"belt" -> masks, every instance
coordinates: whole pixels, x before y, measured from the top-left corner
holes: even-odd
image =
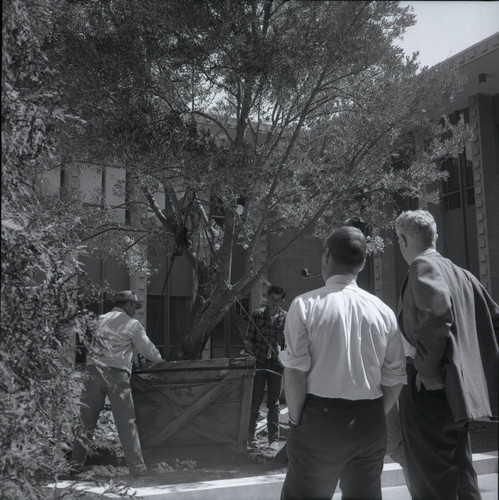
[[[93,367],[99,371],[110,371],[115,370],[121,372],[128,373],[126,374],[130,375],[130,372],[127,370],[123,368],[109,367],[110,366],[92,364],[91,365],[87,365],[87,368]]]
[[[313,394],[308,393],[306,397],[306,401],[319,404],[326,407],[341,408],[357,408],[366,407],[382,403],[383,397],[372,399],[351,400],[347,399],[339,398],[328,398],[317,396]]]

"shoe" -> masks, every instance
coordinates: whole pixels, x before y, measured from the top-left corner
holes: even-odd
[[[274,451],[278,451],[280,448],[280,447],[277,441],[273,441],[269,444],[269,448]]]

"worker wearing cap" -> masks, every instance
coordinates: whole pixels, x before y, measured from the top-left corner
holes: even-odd
[[[144,328],[138,320],[134,318],[136,310],[142,307],[131,290],[117,292],[114,302],[114,308],[109,312],[100,316],[98,321],[97,332],[87,356],[84,387],[81,408],[82,431],[74,441],[72,453],[72,472],[77,473],[81,471],[86,459],[89,445],[92,439],[101,410],[103,409],[106,395],[110,398],[112,412],[131,476],[141,476],[148,472],[143,459],[135,417],[135,410],[132,398],[130,379],[134,350],[151,361],[158,362],[162,360],[160,353],[148,337]]]

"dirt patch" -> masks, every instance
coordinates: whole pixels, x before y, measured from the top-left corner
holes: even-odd
[[[284,437],[280,442],[281,452],[269,449],[267,439],[263,437],[245,453],[206,459],[177,459],[149,464],[150,475],[145,478],[131,478],[125,465],[123,457],[112,457],[108,455],[95,455],[89,459],[89,465],[80,479],[101,482],[109,482],[134,487],[149,485],[174,484],[237,478],[264,475],[286,473],[286,455],[282,450],[285,445]],[[498,450],[498,421],[473,421],[470,427],[472,449],[473,453],[479,453]]]
[[[122,456],[111,456],[105,453],[98,453],[88,458],[86,470],[78,479],[99,482],[108,482],[112,480],[114,484],[119,484],[136,487],[147,485],[174,484],[237,478],[272,474],[285,473],[286,465],[281,453],[277,458],[279,451],[270,449],[266,438],[261,438],[255,445],[247,449],[246,453],[199,459],[176,459],[148,464],[150,474],[146,477],[131,478]],[[279,442],[281,450],[285,444],[284,439]]]

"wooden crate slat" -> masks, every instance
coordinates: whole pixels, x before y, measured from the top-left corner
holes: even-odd
[[[156,369],[134,373],[132,377],[132,387],[141,442],[145,456],[187,456],[196,457],[201,453],[214,456],[227,451],[239,453],[245,452],[250,410],[255,364],[254,358],[220,359],[168,362]]]
[[[146,442],[148,444],[145,449],[160,447],[166,448],[170,446],[191,445],[189,446],[204,445],[210,445],[221,444],[225,446],[231,446],[237,443],[237,439],[238,427],[233,425],[221,425],[218,431],[219,436],[210,435],[210,437],[204,436],[196,432],[191,428],[186,426],[179,429],[175,434],[168,438],[168,440],[160,442],[155,439],[154,433],[150,433],[145,436]]]
[[[183,382],[182,384],[177,383],[157,385],[158,384],[150,384],[150,379],[145,380],[140,376],[141,379],[151,385],[147,392],[152,395],[165,392],[169,393],[169,398],[177,404],[182,407],[190,405],[196,402],[208,391],[217,386],[221,381],[211,381],[204,383],[198,383],[192,384]],[[248,377],[238,373],[232,376],[232,383],[228,386],[224,392],[220,394],[217,403],[222,402],[231,402],[240,401],[243,393],[245,381]]]
[[[192,373],[204,371],[215,371],[221,369],[229,369],[233,370],[242,369],[246,369],[251,366],[251,359],[247,358],[215,358],[207,360],[194,360],[172,361],[164,362],[152,369],[149,369],[145,371],[138,370],[134,373],[141,374],[146,374],[168,372],[180,373],[183,371],[187,371]]]
[[[230,455],[234,454],[243,453],[246,449],[246,445],[242,447],[235,445],[229,448],[225,445],[218,445],[214,444],[208,445],[188,445],[181,444],[169,446],[162,449],[158,448],[150,448],[148,455],[145,459],[147,463],[153,463],[160,460],[185,459],[204,459],[216,456]],[[212,497],[210,498],[214,499],[217,497]]]
[[[240,415],[239,424],[239,429],[238,442],[245,442],[247,438],[249,430],[249,426],[251,407],[254,380],[254,376],[246,376],[243,381],[243,385],[241,399]]]
[[[211,405],[204,411],[196,416],[195,423],[205,429],[217,422],[216,427],[218,433],[224,436],[229,440],[235,441],[239,433],[239,422],[240,404],[236,403],[228,405]],[[142,416],[149,416],[148,427],[141,430],[141,438],[146,442],[159,442],[157,438],[158,433],[167,425],[171,422],[157,417],[153,418],[149,417],[154,413],[162,415],[157,408],[144,408]],[[181,428],[173,435],[168,439],[168,443],[181,439],[186,439],[186,441],[207,442],[213,441],[213,435],[208,438],[200,434],[191,426],[186,426]]]
[[[214,425],[213,422],[203,426],[192,420],[186,420],[184,423],[194,431],[210,439],[210,440],[229,444],[235,440],[229,437],[231,436],[222,435]],[[142,394],[149,398],[163,409],[165,409],[176,417],[179,417],[184,414],[184,409],[175,404],[166,394],[145,392]],[[154,436],[154,441],[156,446],[164,441],[169,436],[164,437],[164,429],[155,435]],[[132,384],[136,387],[144,387],[148,390],[148,383],[137,377]],[[148,446],[147,441],[142,446]]]
[[[223,391],[227,386],[230,381],[238,376],[237,372],[229,372],[229,374],[218,384],[200,399],[181,414],[172,422],[169,424],[158,434],[157,439],[161,441],[165,440],[177,431],[179,427],[186,423],[192,419],[218,397],[219,393]]]

